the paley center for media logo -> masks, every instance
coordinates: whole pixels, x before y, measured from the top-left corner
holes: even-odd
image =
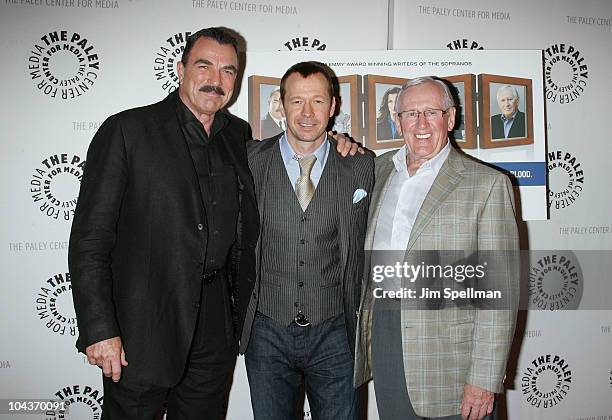
[[[100,57],[93,43],[84,33],[63,29],[48,32],[41,36],[30,49],[27,65],[27,70],[38,91],[51,98],[63,100],[71,100],[79,97],[87,93],[92,89],[100,74]]]

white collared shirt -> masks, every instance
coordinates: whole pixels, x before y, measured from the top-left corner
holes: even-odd
[[[442,166],[450,153],[450,142],[435,156],[422,164],[413,176],[409,175],[407,167],[407,149],[406,145],[399,149],[392,159],[395,166],[395,170],[382,200],[377,222],[373,244],[373,250],[406,250],[411,232],[421,207]]]

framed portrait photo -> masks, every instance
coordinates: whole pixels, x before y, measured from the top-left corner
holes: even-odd
[[[480,135],[480,148],[486,148],[508,147],[533,144],[534,140],[533,129],[532,79],[528,79],[496,75],[482,74],[479,78],[479,89],[482,99],[480,103],[481,130]]]
[[[364,75],[365,118],[366,128],[366,139],[365,146],[373,150],[379,149],[396,148],[401,147],[404,143],[402,137],[397,128],[395,121],[395,103],[402,86],[408,79],[395,77],[375,75]]]
[[[463,74],[443,77],[442,79],[450,83],[452,86],[451,90],[456,104],[456,119],[454,129],[450,132],[450,136],[454,139],[456,145],[462,149],[473,149],[477,147],[476,124],[476,102],[474,97],[475,89],[475,75],[471,74]]]
[[[338,85],[337,87],[336,108],[333,121],[330,121],[330,129],[340,133],[347,133],[357,141],[362,141],[360,112],[359,89],[361,76],[357,75],[337,76]]]
[[[248,81],[249,97],[249,123],[251,126],[254,138],[261,140],[271,137],[282,132],[286,129],[286,123],[285,116],[280,96],[280,78],[253,75],[249,77]]]

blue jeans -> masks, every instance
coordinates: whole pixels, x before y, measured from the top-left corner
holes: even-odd
[[[354,389],[352,384],[354,365],[354,358],[349,346],[343,313],[313,326],[301,327],[293,322],[288,326],[281,325],[272,319],[257,312],[245,357],[245,361],[250,389],[254,418],[258,420],[292,420],[301,415],[300,403],[302,378],[311,410],[313,420],[345,420],[358,419],[360,410],[359,391]]]

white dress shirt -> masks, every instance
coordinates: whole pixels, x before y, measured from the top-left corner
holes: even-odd
[[[395,166],[395,171],[384,195],[380,210],[374,238],[373,249],[378,250],[406,250],[412,228],[422,204],[442,166],[449,154],[451,145],[447,143],[445,147],[435,156],[421,165],[413,176],[409,175],[407,167],[407,148],[405,144],[392,158]]]
[[[372,250],[375,251],[372,256],[372,265],[393,265],[402,261],[408,244],[411,232],[421,207],[443,164],[449,155],[451,146],[448,142],[445,147],[435,156],[421,165],[413,176],[409,175],[407,167],[407,149],[406,145],[399,149],[392,159],[395,166],[395,171],[391,176],[387,189],[383,196],[376,226]],[[400,278],[394,278],[385,280],[381,285],[384,290],[399,290],[401,286]]]

